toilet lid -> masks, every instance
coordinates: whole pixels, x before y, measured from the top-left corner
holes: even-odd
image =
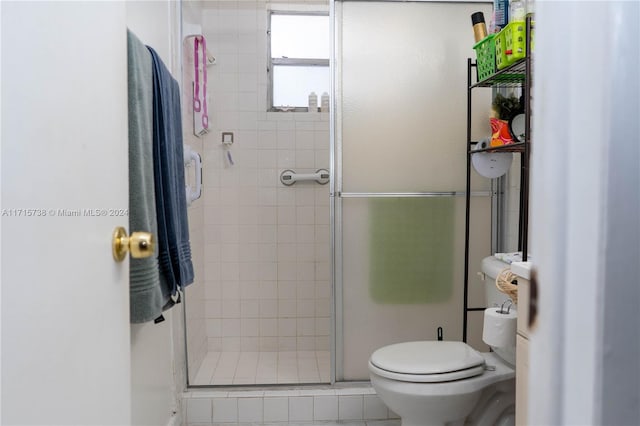
[[[463,342],[441,341],[417,341],[390,345],[379,349],[374,352],[370,359],[371,364],[380,369],[395,373],[414,375],[425,375],[449,373],[470,369],[478,370],[473,367],[484,366],[484,358],[475,350]]]

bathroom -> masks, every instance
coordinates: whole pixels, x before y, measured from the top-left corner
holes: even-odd
[[[369,420],[397,422],[392,413],[384,412],[361,373],[353,374],[357,382],[329,384],[335,377],[349,378],[349,371],[337,371],[330,297],[330,187],[300,182],[286,189],[277,181],[281,168],[330,168],[331,113],[268,112],[266,117],[250,109],[250,101],[263,108],[262,62],[249,63],[249,57],[262,55],[267,43],[256,35],[268,25],[263,2],[157,2],[99,4],[2,2],[3,131],[2,136],[2,424],[187,424],[190,409],[197,425],[210,400],[212,416],[235,404],[236,422],[266,422],[268,396],[273,422],[281,422],[284,402],[300,416],[288,416],[290,423],[345,421],[361,425]],[[541,286],[538,326],[531,342],[530,404],[540,408],[530,416],[530,424],[638,424],[628,401],[638,396],[630,379],[638,369],[638,349],[624,337],[637,332],[637,325],[624,321],[638,309],[637,289],[628,285],[628,277],[637,275],[638,206],[637,121],[624,119],[637,116],[637,81],[620,70],[638,70],[637,3],[594,4],[582,10],[571,4],[553,6],[542,3],[537,7],[536,48],[535,141],[566,140],[538,145],[532,152],[531,250]],[[213,130],[202,139],[184,131],[185,141],[204,157],[203,196],[188,209],[196,283],[186,289],[185,303],[166,312],[164,323],[129,326],[125,269],[111,258],[110,237],[114,227],[126,224],[124,217],[10,217],[12,209],[127,209],[126,144],[127,135],[125,26],[158,51],[175,76],[180,74],[183,30],[200,25],[217,63],[208,68]],[[255,336],[255,321],[243,322],[233,313],[264,302],[233,293],[219,300],[204,293],[216,285],[216,273],[230,273],[225,282],[255,282],[255,271],[243,263],[257,246],[273,244],[273,221],[262,235],[242,221],[259,202],[265,196],[261,218],[281,214],[291,228],[276,228],[275,238],[289,238],[279,254],[304,256],[303,277],[313,264],[313,280],[303,280],[305,292],[320,298],[283,296],[284,305],[308,315],[294,321],[283,322],[284,335]],[[315,352],[317,372],[289,377],[282,387],[248,388],[250,377],[219,377],[248,380],[215,389],[184,388],[197,378],[198,357],[205,358],[199,347],[217,348],[227,344],[229,349],[285,347],[290,352]],[[275,151],[291,151],[289,143],[305,145],[304,154],[263,169],[265,176],[240,173],[246,165],[272,161],[250,147],[264,135]],[[444,340],[461,339],[461,297],[444,328]],[[462,64],[473,55],[470,13],[465,12],[459,38],[468,38],[469,49],[459,58]],[[406,313],[406,327],[415,326],[421,339],[435,339],[437,327],[410,322],[418,314]],[[597,38],[587,23],[610,18],[607,28],[619,28],[609,38]],[[592,44],[554,37],[554,29],[569,26]],[[464,111],[465,72],[459,85],[445,88]],[[389,92],[366,86],[384,108],[392,107]],[[342,200],[345,214],[358,214],[359,197]],[[333,3],[302,2],[302,8],[331,10]],[[224,148],[221,132],[234,132],[234,145]],[[417,189],[376,188],[352,192],[397,192]],[[183,96],[183,124],[189,129],[188,99]],[[400,157],[412,155],[397,151],[391,142],[384,155]],[[261,263],[277,263],[277,273],[293,266],[272,258]],[[463,181],[455,188],[433,187],[432,191],[463,191]],[[253,21],[256,31],[250,36],[239,29]],[[254,190],[242,181],[272,182]],[[555,72],[564,66],[571,79],[558,79]],[[225,164],[225,148],[231,152],[236,166]],[[363,259],[345,258],[345,271]],[[256,406],[262,406],[262,421],[251,417]],[[348,413],[354,405],[361,404],[362,417]],[[320,415],[307,418],[310,400]],[[470,11],[491,7],[489,3],[473,3]],[[31,34],[26,49],[18,41],[23,34]],[[608,91],[590,81],[611,81]],[[250,89],[222,92],[219,85]],[[611,57],[606,69],[595,57]],[[312,231],[317,240],[297,240]],[[342,236],[359,231],[345,226]],[[297,280],[299,269],[289,270],[290,276]],[[64,261],[73,257],[73,273]],[[362,175],[375,180],[376,174],[365,171]],[[212,240],[226,244],[224,253]],[[576,52],[569,59],[558,51]],[[226,308],[219,316],[205,314]],[[284,9],[299,6],[285,1]],[[591,392],[571,392],[578,387]]]

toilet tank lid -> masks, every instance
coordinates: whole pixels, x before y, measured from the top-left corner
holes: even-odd
[[[481,262],[481,268],[482,272],[486,274],[486,275],[495,279],[502,270],[509,267],[509,264],[500,260],[493,256],[489,256],[484,258]]]
[[[475,350],[463,342],[443,341],[416,341],[394,344],[378,349],[372,355],[370,359],[371,363],[381,369],[392,372],[406,374],[415,374],[420,375],[446,373],[475,367],[484,364],[484,358]]]

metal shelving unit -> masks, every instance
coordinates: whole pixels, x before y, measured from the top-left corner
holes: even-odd
[[[531,131],[531,96],[532,76],[531,37],[533,25],[531,16],[527,16],[526,21],[526,57],[480,81],[477,81],[477,63],[468,58],[467,63],[468,72],[467,91],[467,146],[466,190],[465,235],[464,300],[463,315],[463,341],[467,342],[467,328],[468,312],[484,310],[486,308],[469,308],[468,303],[469,269],[470,198],[471,194],[471,155],[475,152],[515,152],[521,155],[519,238],[518,247],[523,254],[523,260],[527,261],[528,239],[529,180],[529,166]],[[475,88],[499,88],[502,87],[521,87],[523,92],[525,115],[525,141],[497,147],[492,147],[475,151],[473,149],[478,142],[471,139],[472,117],[472,93]]]

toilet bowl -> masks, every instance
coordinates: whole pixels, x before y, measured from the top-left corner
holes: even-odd
[[[369,362],[369,367],[371,382],[378,395],[387,406],[401,417],[402,426],[461,425],[467,423],[482,425],[509,424],[509,419],[513,418],[515,399],[515,373],[514,366],[507,363],[494,353],[481,353],[461,342],[431,341],[401,343],[384,347],[375,352]],[[416,362],[402,363],[408,358],[414,358],[410,361],[424,360],[423,364]]]
[[[393,344],[376,350],[370,357],[368,366],[372,385],[383,402],[401,418],[402,426],[471,425],[513,425],[515,420],[515,355],[515,347],[493,348],[494,352],[480,353],[465,343],[448,341],[417,341]],[[488,272],[483,268],[488,277],[486,281],[486,292],[496,292],[494,270]],[[498,294],[487,295],[487,300],[498,299]]]

